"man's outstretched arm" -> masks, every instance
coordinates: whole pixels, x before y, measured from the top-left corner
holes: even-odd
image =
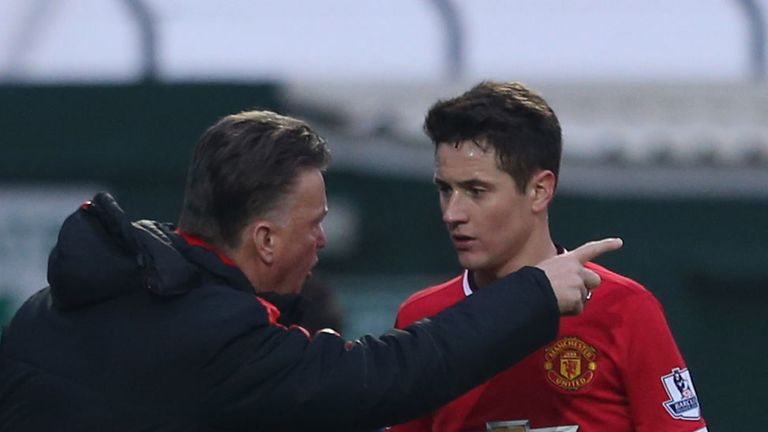
[[[614,240],[591,245],[546,261],[538,268],[526,267],[487,286],[476,294],[432,317],[420,321],[402,330],[393,330],[378,338],[367,336],[350,343],[335,335],[321,334],[309,340],[300,331],[276,328],[262,329],[242,341],[263,348],[251,352],[251,360],[215,392],[220,395],[243,394],[236,407],[225,408],[226,415],[216,421],[214,425],[235,429],[252,425],[290,430],[312,427],[319,429],[348,430],[377,427],[403,422],[435,409],[510,366],[549,341],[557,334],[560,313],[576,313],[582,309],[582,292],[594,285],[593,273],[584,271],[582,263],[601,253],[619,247]],[[248,382],[260,382],[250,392]]]

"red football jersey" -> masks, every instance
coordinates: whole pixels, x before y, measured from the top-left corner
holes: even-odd
[[[486,421],[529,420],[532,428],[572,425],[579,425],[579,432],[659,432],[681,432],[706,431],[693,383],[669,328],[661,306],[652,294],[638,283],[590,262],[587,267],[598,273],[602,280],[581,315],[561,318],[559,333],[555,341],[533,353],[511,368],[501,373],[428,416],[391,428],[395,432],[416,431],[486,431]],[[395,327],[402,328],[422,318],[432,315],[472,294],[467,271],[462,275],[442,284],[417,292],[401,305]]]

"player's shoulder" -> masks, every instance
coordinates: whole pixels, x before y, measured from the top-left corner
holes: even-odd
[[[398,313],[398,324],[407,325],[419,319],[433,315],[454,304],[464,296],[463,287],[464,273],[451,279],[439,284],[418,291],[407,298],[400,306]]]
[[[636,298],[643,298],[656,300],[652,293],[642,284],[628,277],[615,272],[607,268],[593,262],[589,262],[585,266],[598,274],[602,281],[595,293],[601,293],[603,297]]]
[[[401,310],[405,308],[423,307],[426,304],[431,304],[443,299],[455,300],[458,293],[463,293],[462,285],[463,287],[464,273],[457,276],[442,283],[421,290],[408,297],[401,305]]]

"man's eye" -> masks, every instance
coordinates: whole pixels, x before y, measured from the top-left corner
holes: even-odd
[[[468,191],[470,195],[474,196],[478,196],[483,194],[485,191],[485,189],[479,188],[470,188]]]

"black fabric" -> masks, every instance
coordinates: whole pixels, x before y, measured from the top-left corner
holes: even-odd
[[[360,430],[403,422],[438,407],[512,364],[556,336],[559,319],[556,300],[543,271],[533,268],[524,269],[484,288],[468,299],[434,317],[377,338],[368,336],[350,343],[335,335],[322,333],[309,340],[302,331],[270,323],[267,311],[242,273],[220,261],[212,252],[188,245],[166,225],[146,221],[130,223],[112,198],[101,194],[66,220],[49,263],[49,286],[31,297],[16,314],[0,340],[0,431],[235,431]]]

